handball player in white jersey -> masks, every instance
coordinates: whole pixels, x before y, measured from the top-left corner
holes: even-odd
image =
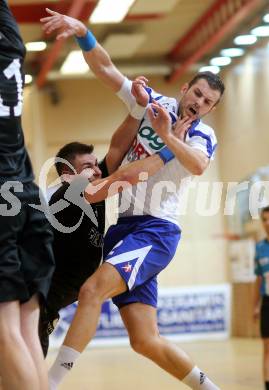
[[[129,335],[131,346],[137,352],[149,358],[166,371],[193,389],[214,390],[219,389],[191,360],[182,350],[159,335],[156,316],[157,298],[157,276],[167,266],[174,256],[180,237],[181,232],[178,223],[178,209],[180,202],[180,186],[181,180],[193,175],[201,175],[207,167],[214,154],[217,143],[214,131],[202,122],[201,118],[213,110],[219,101],[224,91],[224,85],[218,76],[208,72],[199,74],[189,83],[184,85],[181,90],[181,98],[179,102],[174,98],[165,97],[149,88],[143,88],[143,82],[132,89],[132,82],[125,78],[113,64],[106,51],[99,45],[91,32],[79,20],[48,10],[49,16],[41,19],[46,33],[59,29],[57,40],[75,35],[87,62],[93,72],[125,102],[132,116],[138,120],[138,134],[125,158],[123,164],[136,160],[140,160],[158,152],[166,164],[157,174],[133,187],[127,189],[120,194],[119,219],[116,225],[110,227],[105,238],[104,263],[85,283],[80,290],[78,309],[54,364],[49,372],[51,389],[55,389],[92,338],[95,333],[102,304],[106,299],[111,298],[118,308]]]

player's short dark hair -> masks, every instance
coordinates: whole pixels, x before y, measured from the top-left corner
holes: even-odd
[[[87,154],[91,154],[94,150],[94,146],[93,145],[89,145],[78,142],[72,142],[65,145],[60,149],[56,155],[56,159],[61,158],[67,160],[71,165],[77,155]],[[55,161],[55,167],[58,174],[60,176],[66,166],[64,163]]]
[[[223,82],[219,76],[209,71],[204,71],[206,72],[201,72],[197,73],[194,77],[189,83],[189,88],[193,85],[199,80],[202,79],[206,80],[211,89],[216,90],[217,90],[220,92],[220,96],[222,96],[225,90],[225,86]]]
[[[261,213],[260,214],[262,218],[263,216],[263,214],[267,212],[269,212],[269,205],[261,209]]]

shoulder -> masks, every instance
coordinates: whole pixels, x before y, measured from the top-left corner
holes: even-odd
[[[206,124],[201,120],[200,120],[196,127],[193,130],[194,136],[195,134],[200,132],[202,136],[203,135],[210,137],[211,140],[216,141],[213,143],[217,143],[217,140],[214,129],[208,125]],[[190,135],[191,137],[191,134]]]
[[[150,103],[154,100],[167,110],[169,113],[173,122],[177,120],[178,107],[179,107],[178,101],[174,97],[170,97],[163,95],[149,87],[146,88],[146,89],[150,97],[149,102]]]
[[[152,100],[155,100],[160,104],[165,107],[165,106],[170,107],[174,109],[176,114],[178,108],[178,104],[177,100],[173,97],[169,97],[161,94],[150,87],[146,87],[146,91],[147,91],[150,97],[150,102],[151,104]]]
[[[64,182],[59,185],[61,186],[55,186],[52,188],[50,188],[50,191],[47,191],[47,197],[49,204],[50,205],[54,204],[54,203],[63,198],[66,191],[69,186],[69,183],[65,182]]]

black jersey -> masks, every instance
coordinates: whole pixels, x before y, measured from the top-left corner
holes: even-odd
[[[17,180],[23,182],[28,182],[33,180],[33,176],[31,164],[25,147],[21,121],[24,79],[24,76],[22,68],[25,55],[25,49],[16,23],[9,9],[5,0],[0,0],[0,183],[10,180]]]
[[[105,226],[105,201],[91,204],[91,206],[98,222],[98,227],[93,223],[89,217],[84,214],[82,221],[77,229],[71,233],[63,233],[54,228],[54,241],[53,246],[56,268],[55,272],[67,278],[69,274],[72,279],[73,283],[79,283],[94,272],[100,263],[102,258],[103,244],[103,238]],[[70,205],[55,215],[60,223],[64,226],[71,227],[76,225],[81,217],[82,211],[77,205]],[[64,198],[64,194],[69,186],[65,181],[62,185],[52,196],[49,203],[51,205]],[[99,165],[103,177],[109,176],[108,175],[105,159]]]

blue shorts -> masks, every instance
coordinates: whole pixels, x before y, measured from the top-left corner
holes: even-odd
[[[117,223],[109,228],[105,237],[104,246],[104,260],[115,267],[125,281],[128,288],[128,291],[113,298],[113,301],[119,308],[127,304],[132,303],[139,302],[151,305],[157,307],[157,275],[167,266],[174,256],[180,237],[181,231],[177,225],[166,220],[150,216],[121,217]]]

